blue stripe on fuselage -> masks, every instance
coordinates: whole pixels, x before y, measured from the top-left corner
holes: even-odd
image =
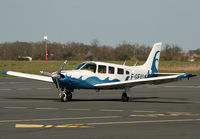
[[[59,79],[60,84],[62,87],[69,88],[78,89],[76,88],[83,89],[94,89],[94,85],[96,84],[107,83],[115,82],[119,82],[121,80],[117,79],[109,80],[109,77],[105,78],[107,79],[102,80],[97,77],[93,76],[88,78],[84,80],[82,79],[82,75],[81,77],[77,79],[78,78],[74,78],[70,76],[66,76],[65,78]]]

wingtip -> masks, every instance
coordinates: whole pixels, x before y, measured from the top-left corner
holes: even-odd
[[[187,74],[187,77],[194,77],[198,75],[195,74]]]
[[[7,74],[8,71],[2,71],[1,73],[3,74]]]
[[[194,74],[186,74],[188,73],[177,76],[181,78],[184,77],[182,78],[187,77],[188,78],[198,76]]]

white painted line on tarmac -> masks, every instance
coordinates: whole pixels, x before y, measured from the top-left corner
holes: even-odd
[[[189,112],[167,112],[165,113],[174,114],[192,114]]]
[[[52,88],[37,88],[35,89],[42,90],[48,90]]]
[[[178,88],[176,87],[181,88],[179,87],[184,88],[200,88],[200,86],[164,86],[162,87],[169,88]]]
[[[174,88],[179,86],[162,86],[168,88]]]
[[[156,113],[156,111],[149,111],[139,110],[135,110],[131,112],[144,113]]]
[[[34,109],[41,110],[58,110],[58,108],[36,108]]]
[[[10,109],[26,109],[28,107],[5,107],[3,108]]]
[[[125,110],[121,110],[109,109],[101,109],[98,111],[104,111],[117,112],[121,112]]]
[[[31,88],[18,88],[15,90],[31,90]]]
[[[197,86],[184,86],[182,87],[189,88],[195,88]]]
[[[65,109],[65,110],[78,111],[90,111],[90,109]]]
[[[6,89],[0,89],[2,91],[7,91],[12,89],[8,89],[4,88]]]

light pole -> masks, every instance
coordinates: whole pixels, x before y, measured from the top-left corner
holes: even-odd
[[[44,38],[45,42],[45,46],[46,56],[46,64],[48,61],[48,55],[47,46],[48,38],[46,33],[45,32]]]

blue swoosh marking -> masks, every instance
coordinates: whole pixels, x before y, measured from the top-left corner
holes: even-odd
[[[81,77],[77,79],[78,78],[74,78],[70,76],[66,76],[66,77],[59,80],[61,86],[63,87],[70,88],[74,88],[74,89],[78,88],[82,89],[80,88],[85,89],[94,89],[94,85],[97,84],[105,83],[118,82],[121,80],[117,79],[110,80],[109,77],[108,77],[103,80],[102,80],[95,76],[90,77],[84,80],[82,79],[82,75]]]
[[[158,69],[156,67],[156,60],[158,63],[158,58],[156,58],[157,54],[161,51],[157,51],[154,56],[151,68],[152,73],[157,73],[158,71]]]
[[[3,74],[7,74],[8,71],[2,71],[1,73]]]

